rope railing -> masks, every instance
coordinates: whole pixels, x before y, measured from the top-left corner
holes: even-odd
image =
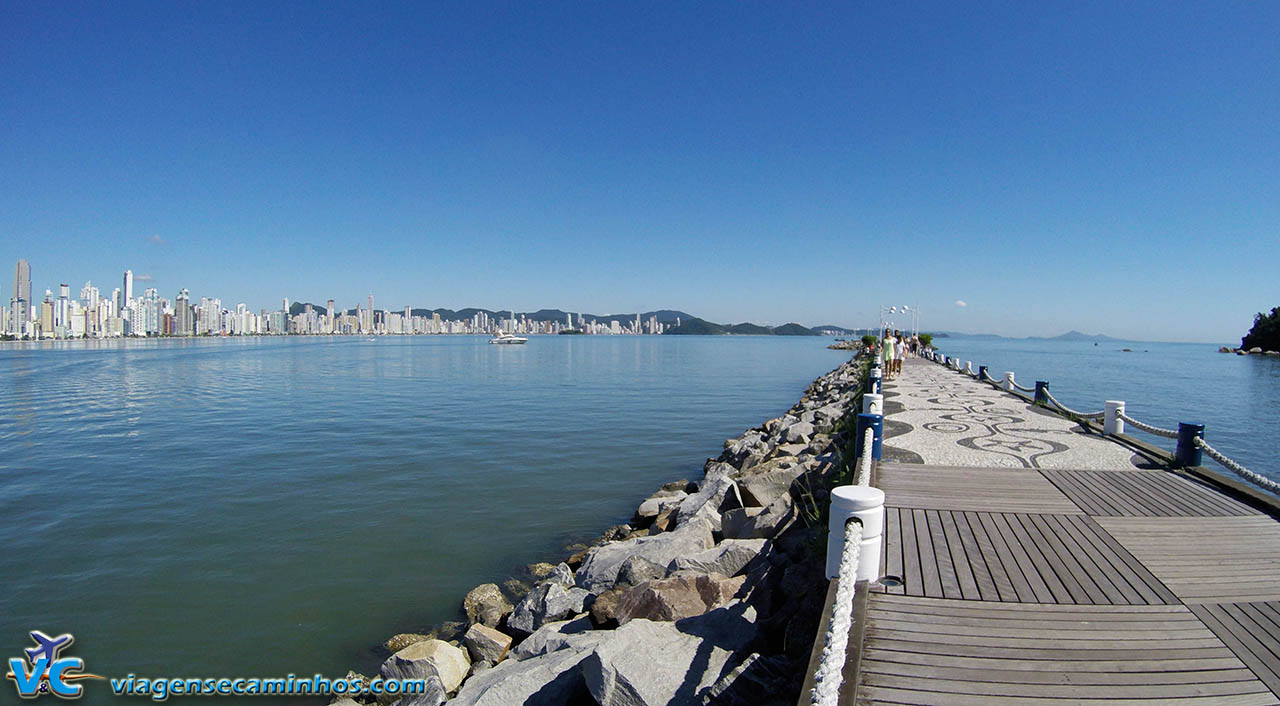
[[[853,615],[857,570],[862,539],[862,524],[855,518],[851,518],[846,524],[845,544],[842,552],[832,615],[824,640],[824,644],[811,695],[811,706],[836,706],[839,702],[842,674],[847,658],[847,646],[853,623]]]
[[[1221,465],[1241,477],[1261,487],[1274,493],[1280,493],[1280,484],[1248,469],[1221,453],[1201,437],[1193,437],[1193,444]]]
[[[1035,390],[1034,387],[1027,387],[1020,384],[1015,381],[1012,382],[1012,384],[1015,388],[1024,392],[1034,393]]]
[[[1074,410],[1059,402],[1046,387],[1044,390],[1044,394],[1049,401],[1060,409],[1068,414],[1085,419],[1102,419],[1106,414],[1105,410],[1092,413],[1085,413]]]
[[[1117,412],[1117,417],[1126,423],[1138,429],[1147,433],[1166,438],[1178,439],[1178,431],[1154,426],[1139,421],[1122,412]]]
[[[859,463],[858,476],[856,481],[856,485],[861,486],[869,486],[872,463],[872,456],[874,441],[874,428],[868,427],[864,433],[862,452]]]

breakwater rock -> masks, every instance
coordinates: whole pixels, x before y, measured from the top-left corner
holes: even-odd
[[[425,635],[401,633],[387,642],[380,677],[425,678],[431,687],[426,694],[379,698],[379,703],[400,706],[478,706],[543,705],[656,706],[660,704],[794,704],[799,694],[827,589],[824,573],[826,490],[840,469],[844,427],[857,402],[865,364],[855,359],[812,382],[802,399],[786,413],[725,442],[719,457],[706,461],[701,480],[668,482],[639,504],[630,523],[610,528],[601,538],[557,564],[534,564],[527,571],[533,585],[518,580],[477,586],[462,601],[466,622],[448,623]],[[334,701],[350,706],[360,701],[346,697]]]

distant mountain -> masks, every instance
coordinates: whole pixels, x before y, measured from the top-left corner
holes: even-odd
[[[1045,340],[1068,341],[1115,341],[1122,340],[1100,334],[1085,334],[1074,330],[1065,333]]]
[[[815,336],[820,335],[815,331],[796,323],[788,323],[773,329],[774,335],[797,336]]]
[[[742,323],[731,325],[723,325],[696,318],[682,319],[680,326],[668,329],[664,333],[671,335],[766,335],[815,336],[820,335],[816,331],[795,323],[790,323],[775,327],[770,327],[747,323]]]
[[[666,329],[664,333],[668,335],[721,335],[729,333],[728,329],[724,326],[694,317],[686,319],[682,319],[679,326]]]
[[[737,335],[770,335],[774,332],[767,327],[749,323],[740,323],[728,327],[728,332]]]
[[[327,312],[327,307],[310,303],[298,302],[291,302],[289,310],[289,316],[295,316],[304,312],[307,305],[310,304],[319,315],[325,315]]]
[[[1128,339],[1120,339],[1100,334],[1086,334],[1075,330],[1071,330],[1063,334],[1052,337],[1033,336],[1027,337],[1011,337],[994,334],[975,334],[959,332],[939,332],[933,334],[935,338],[943,338],[953,336],[957,336],[972,339],[997,339],[1020,340],[1044,340],[1073,342],[1078,341],[1098,342],[1113,341],[1122,341]]]

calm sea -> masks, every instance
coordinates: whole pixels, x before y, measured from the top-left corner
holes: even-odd
[[[1081,412],[1101,411],[1105,400],[1124,400],[1128,416],[1163,428],[1176,429],[1179,422],[1196,422],[1206,424],[1206,439],[1220,451],[1258,473],[1280,481],[1280,358],[1217,353],[1217,345],[1115,341],[1097,343],[957,336],[935,339],[935,346],[948,355],[972,361],[975,372],[983,364],[996,379],[1011,370],[1020,385],[1031,387],[1037,379],[1049,382],[1052,393],[1060,402]],[[1173,441],[1127,430],[1146,441],[1172,450]],[[1205,458],[1205,465],[1221,470],[1212,460]]]
[[[848,357],[825,348],[829,339],[774,337],[534,337],[526,346],[489,346],[483,337],[429,337],[241,339],[5,344],[0,356],[0,659],[20,655],[30,629],[76,635],[70,654],[84,658],[87,671],[112,676],[227,676],[342,675],[350,668],[375,669],[373,646],[390,636],[453,618],[464,593],[478,583],[503,580],[524,562],[562,559],[564,546],[629,518],[637,503],[663,481],[699,477],[705,457],[718,455],[723,440],[788,409],[813,379]],[[89,684],[86,702],[107,703],[104,686]]]

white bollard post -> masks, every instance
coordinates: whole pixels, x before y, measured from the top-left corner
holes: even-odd
[[[883,394],[864,394],[862,398],[862,413],[883,415]]]
[[[1125,429],[1124,421],[1118,416],[1124,413],[1125,409],[1125,401],[1120,401],[1109,400],[1105,402],[1104,423],[1104,435],[1108,435],[1125,434]]]
[[[1010,371],[1006,371],[1004,374],[1004,378],[1002,386],[1006,392],[1012,392],[1015,390],[1014,383],[1014,372]]]
[[[972,365],[972,361],[965,361],[965,373],[972,375],[973,373]]]
[[[862,526],[862,537],[856,581],[878,581],[884,518],[884,492],[876,488],[864,486],[840,486],[832,490],[831,499],[826,569],[827,579],[838,577],[841,557],[844,547],[846,524],[850,518],[860,519]]]

